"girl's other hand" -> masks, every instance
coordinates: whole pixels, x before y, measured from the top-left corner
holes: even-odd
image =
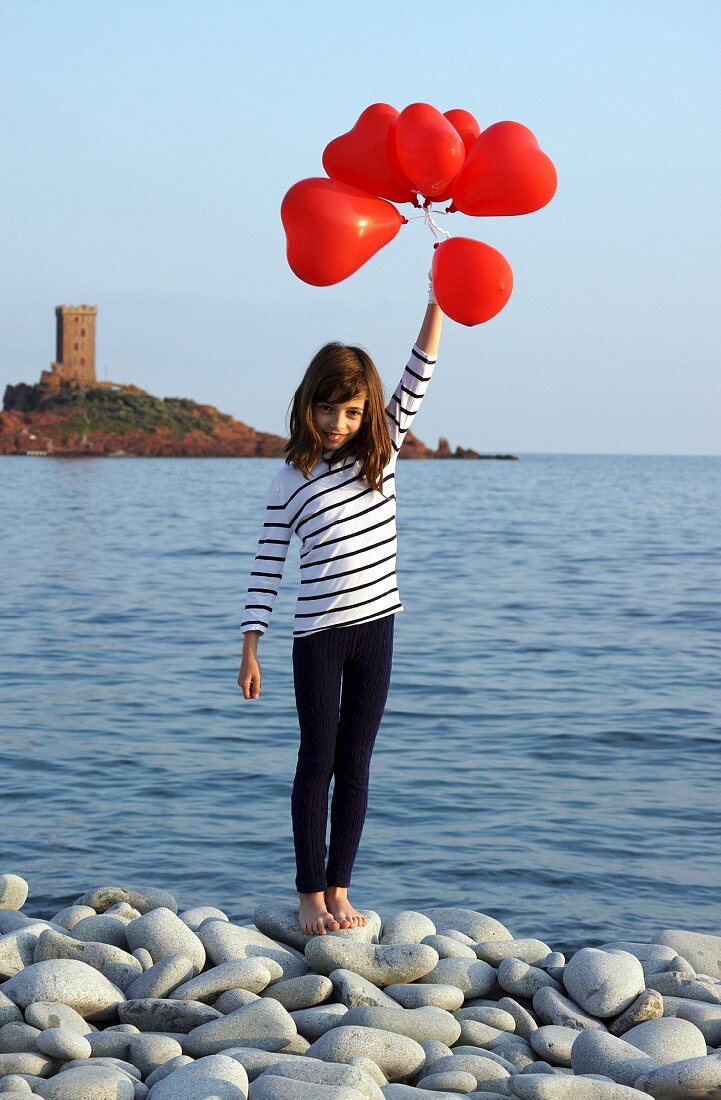
[[[258,698],[261,690],[261,671],[259,663],[255,654],[251,652],[246,652],[243,656],[237,681],[242,690],[245,699]]]

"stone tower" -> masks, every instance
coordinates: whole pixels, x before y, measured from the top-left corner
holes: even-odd
[[[73,380],[81,385],[96,385],[95,362],[95,323],[97,312],[97,306],[62,306],[56,306],[56,361],[51,364],[52,372],[63,380]]]

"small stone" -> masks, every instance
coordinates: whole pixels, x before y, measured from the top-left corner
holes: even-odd
[[[689,1003],[679,1005],[676,1014],[676,1018],[690,1021],[696,1025],[702,1033],[708,1046],[713,1047],[721,1046],[721,1006],[699,1003]]]
[[[690,1100],[697,1097],[715,1098],[721,1096],[721,1057],[708,1056],[688,1059],[662,1066],[653,1072],[641,1076],[636,1082],[636,1087],[643,1093],[649,1094],[657,1100]]]
[[[503,997],[498,1000],[496,1007],[508,1013],[515,1021],[515,1032],[527,1040],[533,1032],[538,1027],[538,1023],[527,1009],[522,1006],[515,1000],[509,997]],[[547,992],[551,994],[553,990],[540,990],[536,996],[540,998]],[[565,1023],[560,1020],[545,1020],[546,1023]]]
[[[636,1025],[645,1021],[663,1017],[664,1005],[663,998],[657,991],[650,989],[645,989],[631,1005],[619,1016],[609,1022],[608,1029],[611,1034],[619,1037]]]
[[[396,982],[407,982],[426,977],[438,963],[438,955],[433,949],[421,944],[405,944],[377,945],[350,940],[332,935],[310,937],[305,948],[305,956],[313,969],[327,975],[337,968],[351,969],[379,987]],[[480,963],[453,959],[442,963],[464,963],[471,966],[485,966]]]
[[[618,1084],[632,1086],[640,1075],[653,1071],[658,1067],[658,1063],[624,1040],[613,1036],[607,1032],[587,1029],[578,1033],[571,1052],[571,1064],[574,1074],[595,1074],[602,1073],[610,1077]]]
[[[159,1066],[146,1078],[145,1083],[149,1090],[155,1084],[176,1070],[186,1065],[193,1064],[193,1059],[185,1055],[181,1055],[166,1062]]]
[[[324,975],[307,974],[292,979],[277,981],[261,993],[261,997],[269,997],[275,999],[289,1012],[315,1006],[323,1003],[332,995],[334,987],[332,980]]]
[[[406,1078],[419,1071],[425,1063],[425,1053],[419,1043],[409,1037],[370,1027],[340,1025],[319,1038],[307,1049],[308,1056],[334,1062],[345,1062],[349,1056],[360,1055],[369,1057],[376,1063],[389,1082]],[[389,945],[389,949],[395,949],[396,945]]]
[[[90,1043],[86,1037],[75,1030],[63,1027],[52,1027],[41,1032],[36,1041],[38,1051],[54,1059],[65,1062],[77,1059],[87,1059],[91,1057],[92,1051]]]
[[[0,1028],[0,1053],[30,1052],[37,1053],[36,1040],[41,1031],[27,1023],[17,1022],[12,1022]]]
[[[440,959],[458,957],[476,959],[476,953],[471,946],[461,943],[453,937],[437,934],[425,936],[422,942],[437,951]]]
[[[421,1080],[426,1078],[432,1074],[458,1069],[470,1073],[475,1077],[477,1089],[484,1089],[486,1085],[502,1087],[504,1082],[508,1081],[511,1075],[508,1068],[499,1063],[502,1061],[487,1052],[478,1050],[472,1053],[460,1052],[457,1047],[452,1055],[436,1060],[424,1067],[420,1075]]]
[[[462,991],[466,999],[470,998],[481,997],[493,989],[496,983],[496,970],[481,960],[473,960],[462,958],[446,958],[438,961],[434,967],[418,979],[423,984],[453,985]]]
[[[181,1032],[186,1034],[203,1024],[222,1017],[222,1013],[208,1005],[193,1001],[163,998],[127,1000],[117,1008],[121,1022],[135,1025],[141,1032]]]
[[[475,943],[498,939],[503,940],[509,940],[513,939],[512,935],[504,925],[488,915],[468,909],[448,907],[442,907],[419,910],[434,923],[436,932],[445,932],[450,929],[465,933]]]
[[[213,1003],[213,1007],[223,1014],[226,1015],[238,1008],[242,1007],[259,999],[258,995],[243,989],[238,988],[227,990],[218,997]]]
[[[255,1081],[268,1077],[279,1077],[288,1081],[312,1083],[322,1085],[357,1089],[361,1095],[379,1100],[383,1100],[383,1094],[378,1084],[370,1074],[353,1064],[321,1061],[320,1059],[304,1056],[299,1056],[290,1061],[284,1059],[265,1068]],[[375,1072],[380,1073],[376,1064],[367,1059],[361,1059],[375,1068]],[[292,1096],[292,1088],[287,1094]],[[253,1087],[252,1092],[258,1091]],[[384,1084],[385,1079],[381,1073]]]
[[[73,932],[75,938],[85,942],[99,942],[110,944],[127,952],[129,947],[126,932],[126,926],[128,922],[116,916],[107,913],[86,917],[74,925]]]
[[[204,920],[211,918],[229,921],[229,919],[225,912],[217,908],[210,906],[199,906],[184,911],[178,914],[181,920],[194,932],[196,932]]]
[[[92,907],[97,912],[104,912],[112,906],[120,902],[125,902],[143,914],[160,907],[167,908],[177,915],[177,903],[173,895],[164,890],[143,888],[137,889],[129,887],[115,886],[104,886],[93,889],[77,900],[75,904],[84,904]]]
[[[0,991],[0,1027],[10,1022],[22,1022],[22,1014],[18,1008],[4,993]]]
[[[461,1024],[449,1013],[434,1007],[425,1007],[414,1009],[407,1009],[400,1007],[391,1008],[375,1006],[356,1006],[348,1011],[343,1020],[343,1027],[356,1025],[407,1036],[419,1043],[424,1040],[436,1039],[449,1046],[457,1042],[461,1034]]]
[[[666,1017],[641,1023],[627,1031],[623,1037],[626,1042],[638,1048],[658,1063],[666,1064],[706,1055],[706,1040],[702,1031],[693,1023],[687,1020],[673,1017]]]
[[[417,1089],[422,1091],[426,1090],[438,1092],[444,1090],[460,1094],[466,1094],[475,1091],[477,1083],[474,1075],[459,1069],[450,1069],[432,1074],[418,1082]]]
[[[0,978],[4,980],[14,975],[35,961],[35,952],[37,941],[41,933],[47,929],[39,923],[18,928],[5,934],[0,937]]]
[[[150,1100],[202,1100],[207,1097],[216,1100],[245,1100],[248,1095],[248,1075],[240,1062],[226,1055],[213,1055],[204,1057],[173,1071],[153,1085],[150,1095]]]
[[[691,979],[672,972],[665,972],[654,975],[652,980],[654,989],[665,997],[670,996],[714,1004],[721,1004],[721,986],[715,986],[704,982],[699,979]]]
[[[571,997],[587,1012],[601,1018],[617,1015],[630,1005],[645,988],[645,979],[641,964],[636,957],[626,952],[611,953],[593,948],[582,948],[574,954],[566,965],[564,973],[564,984]]]
[[[655,936],[653,942],[670,948],[689,961],[696,971],[705,973],[717,979],[721,979],[721,936],[700,933],[678,929],[667,929]]]
[[[398,1002],[396,998],[389,995],[390,989],[409,989],[418,987],[391,984],[383,991],[365,978],[351,970],[339,968],[331,971],[328,976],[331,981],[342,1004],[349,1008],[359,1005],[384,1005],[388,1007],[395,1007]],[[406,1004],[405,1007],[419,1007],[415,1004]]]
[[[348,1010],[344,1004],[331,1003],[326,1005],[305,1009],[291,1011],[290,1014],[296,1025],[299,1034],[311,1043],[332,1028],[338,1025],[339,1021],[347,1015]]]
[[[281,945],[255,929],[216,919],[205,920],[198,930],[198,937],[203,944],[208,956],[215,965],[231,960],[259,957],[274,959],[281,967],[283,972],[282,977],[286,979],[308,973],[311,969],[304,956],[294,948]]]
[[[182,1047],[177,1040],[168,1035],[160,1034],[142,1034],[131,1037],[129,1057],[130,1063],[138,1068],[143,1079],[165,1063],[183,1055]]]
[[[468,1019],[481,1023],[497,1031],[512,1033],[516,1032],[516,1021],[511,1013],[506,1010],[493,1006],[476,1006],[474,1007],[458,1007],[454,1014],[458,1020]],[[533,1031],[537,1027],[533,1021],[534,1025]]]
[[[196,934],[189,929],[171,909],[161,906],[146,913],[126,926],[126,935],[131,949],[143,947],[148,950],[155,963],[170,955],[184,955],[190,958],[197,971],[202,971],[206,960],[205,948]]]
[[[87,917],[98,915],[92,907],[84,905],[73,905],[61,909],[52,919],[53,922],[64,927],[69,931],[73,930],[76,924]]]
[[[146,948],[138,948],[132,951],[132,955],[140,962],[143,972],[151,969],[154,964],[152,957]],[[193,973],[195,968],[190,964]],[[169,956],[169,958],[175,958],[178,956]]]
[[[464,992],[455,985],[445,984],[435,984],[399,983],[386,986],[385,991],[393,1001],[408,1009],[424,1007],[436,1007],[452,1012],[461,1007],[464,1002]]]
[[[574,1001],[553,989],[543,987],[533,996],[533,1009],[544,1024],[552,1024],[574,1028],[578,1030],[588,1029],[607,1030],[604,1023],[585,1011]]]
[[[282,977],[282,968],[271,959],[249,958],[250,959],[231,960],[209,969],[175,988],[173,992],[174,999],[185,1000],[211,1001],[220,994],[231,988],[240,988],[258,994],[268,986],[271,981]]]
[[[551,948],[542,941],[535,939],[503,940],[499,938],[486,941],[482,941],[475,944],[475,952],[478,958],[497,968],[504,959],[515,958],[533,966],[539,966],[552,953]]]
[[[26,1006],[24,1013],[26,1022],[42,1031],[52,1028],[59,1028],[68,1029],[83,1035],[90,1035],[93,1030],[80,1014],[67,1005],[56,1002],[34,1002]]]
[[[383,944],[421,942],[427,937],[436,934],[436,927],[433,921],[422,913],[412,910],[404,910],[397,913],[382,924],[382,935],[379,942]]]
[[[110,982],[122,990],[126,989],[142,971],[139,962],[126,951],[114,946],[98,942],[84,942],[49,929],[42,932],[36,943],[34,959],[36,964],[58,960],[66,960],[79,961],[95,969]]]
[[[26,902],[29,890],[28,883],[20,876],[13,874],[1,874],[0,879],[0,910],[20,910]]]
[[[24,1077],[15,1074],[11,1074],[4,1077],[0,1082],[0,1092],[6,1097],[14,1093],[16,1096],[27,1097],[32,1094],[32,1087]]]
[[[57,959],[33,964],[10,979],[3,985],[3,993],[22,1009],[37,1001],[56,1001],[70,1006],[86,1019],[101,1020],[111,1017],[125,998],[121,990],[110,982],[98,971],[84,962],[66,959]]]
[[[54,1063],[50,1058],[37,1052],[9,1052],[0,1054],[0,1078],[11,1074],[26,1075],[32,1075],[45,1078],[49,1076],[53,1070]]]
[[[666,946],[658,944],[639,941],[613,941],[599,946],[597,950],[608,951],[622,951],[632,954],[642,962],[649,961],[670,961],[676,955],[676,951]]]
[[[283,1051],[297,1035],[297,1028],[292,1018],[277,1001],[260,999],[227,1015],[193,1029],[187,1036],[182,1052],[197,1057],[213,1054],[235,1045],[254,1046],[273,1051]]]
[[[571,1053],[574,1042],[580,1034],[576,1029],[557,1025],[545,1025],[536,1029],[530,1037],[529,1042],[532,1049],[540,1058],[554,1066],[571,1067]]]
[[[531,1000],[538,990],[542,988],[550,988],[562,994],[562,988],[543,969],[531,965],[517,958],[508,957],[501,960],[498,966],[497,975],[498,983],[504,991],[515,997]]]
[[[164,998],[195,975],[195,968],[191,960],[185,954],[166,956],[139,975],[127,988],[125,991],[127,999]]]

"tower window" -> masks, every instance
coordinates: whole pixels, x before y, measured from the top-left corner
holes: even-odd
[[[85,337],[85,329],[82,329],[81,332],[81,337]]]
[[[78,345],[76,342],[74,345],[74,350],[77,351],[78,351]]]

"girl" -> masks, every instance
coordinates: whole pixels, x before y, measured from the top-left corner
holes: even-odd
[[[385,706],[390,681],[395,614],[403,610],[396,579],[396,514],[395,469],[399,450],[426,391],[435,364],[443,317],[430,288],[427,310],[409,361],[390,401],[385,408],[382,383],[374,363],[362,348],[329,343],[314,356],[293,398],[285,465],[274,475],[268,490],[263,528],[250,578],[241,630],[245,637],[238,682],[246,699],[260,696],[261,672],[257,656],[258,638],[267,631],[292,532],[299,536],[301,581],[295,609],[292,652],[295,698],[300,728],[300,744],[291,801],[301,931],[313,935],[367,924],[367,919],[349,903],[348,888],[366,814],[371,753]],[[331,775],[335,776],[328,863],[325,867],[328,797]]]

